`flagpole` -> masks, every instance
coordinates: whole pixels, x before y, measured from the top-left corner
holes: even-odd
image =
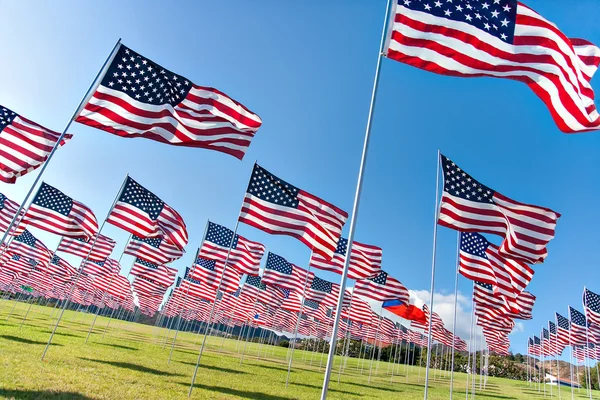
[[[87,100],[92,91],[96,88],[100,75],[104,72],[107,67],[114,58],[122,40],[119,38],[108,57],[92,82],[73,115],[63,130],[45,161],[43,163],[37,175],[28,192],[16,211],[15,215],[9,224],[4,234],[0,243],[4,243],[8,235],[16,221],[19,217],[24,205],[30,197],[35,187],[38,183],[51,159],[65,136],[72,123],[77,116],[81,108]],[[16,226],[18,226],[22,220],[22,218],[20,218]]]
[[[310,269],[311,267],[309,262],[305,279],[300,306],[297,319],[296,326],[294,332],[294,337],[292,341],[291,350],[291,354],[289,358],[288,364],[288,368],[286,380],[286,389],[289,384],[289,380],[293,359],[294,352],[296,344],[297,336],[301,317],[304,306],[305,297],[308,279],[310,274]]]
[[[41,359],[43,361],[57,329],[61,319],[68,304],[72,295],[74,289],[82,273],[82,268],[80,268],[74,278],[70,289],[68,294],[65,299],[65,301],[58,317],[43,353]],[[83,260],[84,263],[87,259],[88,260],[93,250],[99,236],[106,222],[116,203],[121,195],[123,191],[129,175],[127,173],[126,176],[122,183],[120,189],[117,193],[109,210],[99,229],[97,234],[95,236],[90,249],[87,255]]]
[[[453,396],[453,384],[455,356],[456,336],[457,309],[457,297],[458,289],[460,257],[460,232],[457,232],[457,240],[456,263],[455,290],[454,293],[454,304],[453,327],[453,341],[451,361],[450,382],[450,400],[452,400]]]
[[[378,55],[369,111],[368,116],[361,160],[358,177],[349,231],[347,251],[340,283],[340,292],[338,298],[337,311],[334,321],[329,351],[321,395],[321,400],[326,400],[335,353],[337,335],[345,290],[350,258],[358,213],[364,175],[367,159],[374,109],[375,107],[381,67],[381,63],[386,40],[386,35],[392,0],[388,0],[385,14],[380,47]]]
[[[559,400],[561,400],[562,396],[561,397],[560,377],[559,358],[558,360],[559,354],[559,346],[560,346],[558,342],[558,324],[556,318],[556,314],[555,316],[555,328],[556,336],[555,334],[556,340],[555,338],[556,350],[556,355],[557,375],[557,387]]]
[[[569,337],[570,357],[570,364],[571,380],[570,384],[571,388],[571,396],[572,400],[574,400],[574,396],[573,377],[573,350],[571,332],[572,326],[570,311],[569,309]]]
[[[586,286],[584,286],[584,294],[583,298],[584,308],[584,312],[586,312],[586,325],[585,329],[586,335],[586,350],[584,350],[584,373],[587,375],[589,383],[589,389],[588,387],[589,396],[590,400],[592,400],[591,381],[591,374],[589,368],[587,374],[585,370],[585,366],[587,363],[587,358],[588,358],[586,353],[589,348],[588,320],[587,311],[587,297],[585,294],[586,290]]]
[[[466,400],[468,400],[469,394],[469,375],[473,372],[471,368],[471,354],[474,350],[473,339],[473,333],[474,329],[473,327],[475,311],[475,302],[473,296],[472,301],[472,307],[470,327],[469,336],[469,345],[468,362],[467,364],[469,368],[467,371],[466,390]],[[473,283],[473,291],[474,287],[475,283]]]

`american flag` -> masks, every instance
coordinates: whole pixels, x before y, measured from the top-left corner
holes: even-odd
[[[165,238],[161,237],[141,238],[133,234],[125,249],[125,254],[140,258],[156,264],[164,264],[175,261],[184,255],[184,250],[182,250]]]
[[[78,116],[76,121],[127,138],[142,137],[173,145],[204,148],[224,152],[242,160],[252,139],[262,123],[261,118],[241,104],[214,88],[198,86],[182,76],[168,70],[121,44],[95,92]]]
[[[64,236],[61,240],[56,251],[60,251],[71,254],[94,261],[103,261],[110,256],[115,245],[116,245],[116,241],[102,234],[97,234],[97,238],[86,239],[78,238],[72,238]]]
[[[520,203],[506,197],[483,185],[474,179],[446,157],[441,155],[441,162],[444,178],[444,188],[440,207],[439,224],[457,230],[467,232],[481,232],[501,235],[504,239],[499,249],[499,253],[508,258],[519,259],[529,263],[538,263],[543,261],[547,255],[546,245],[553,238],[557,220],[561,215],[549,209]]]
[[[82,272],[88,275],[106,275],[115,274],[119,273],[121,269],[120,264],[115,260],[108,257],[105,261],[101,261],[83,260],[81,266]]]
[[[515,0],[469,0],[455,3],[440,1],[397,0],[394,19],[388,40],[387,57],[429,71],[441,74],[462,77],[476,77],[485,76],[517,80],[526,83],[548,107],[556,124],[563,132],[572,133],[600,128],[600,117],[593,102],[594,94],[590,82],[600,62],[600,49],[587,41],[580,39],[569,39],[553,24],[525,5]]]
[[[7,198],[5,195],[0,193],[0,231],[6,232],[8,228],[16,214],[19,208],[19,204]],[[25,224],[20,224],[17,226],[16,221],[11,230],[11,235],[18,235],[22,233],[25,228]],[[24,213],[24,210],[21,210],[21,217]]]
[[[550,335],[549,331],[545,328],[542,328],[541,337],[542,350],[542,354],[545,356],[552,356],[557,354],[559,350],[555,342],[552,341]]]
[[[95,215],[88,207],[66,195],[57,189],[49,185],[44,182],[40,187],[23,220],[24,223],[55,234],[69,237],[82,238],[88,240],[98,233],[98,224]]]
[[[529,343],[528,350],[531,355],[537,356],[541,356],[541,351],[542,351],[540,338],[534,335],[533,339],[529,338]]]
[[[50,274],[57,276],[71,277],[75,275],[77,271],[74,267],[70,265],[67,261],[54,254],[48,265],[47,269]]]
[[[552,340],[557,350],[558,355],[562,355],[561,354],[565,346],[558,338],[558,334],[557,327],[556,323],[549,321],[548,324],[548,328],[550,336],[550,340]]]
[[[32,259],[22,255],[7,251],[2,258],[2,270],[9,270],[19,274],[25,274],[29,273],[33,266],[36,262]]]
[[[587,318],[590,323],[590,330],[595,332],[593,334],[600,334],[599,327],[600,329],[600,296],[586,288],[584,290],[583,298],[584,310]]]
[[[185,224],[182,217],[176,211],[154,194],[128,176],[119,198],[106,221],[141,238],[163,238],[169,241],[182,250],[188,242],[188,236]]]
[[[52,256],[52,252],[38,239],[35,238],[28,230],[24,230],[24,232],[18,236],[14,237],[14,238],[9,246],[9,250],[13,252],[34,260],[38,261],[45,265],[47,265]]]
[[[362,280],[357,280],[355,284],[353,294],[365,297],[377,301],[382,301],[398,299],[408,305],[409,299],[409,293],[405,286],[399,281],[383,270],[377,276]]]
[[[303,311],[309,316],[319,321],[324,321],[327,319],[326,312],[326,307],[318,302],[316,301],[305,299],[303,304],[304,306]]]
[[[555,313],[556,317],[557,331],[557,337],[560,343],[564,346],[570,345],[570,323],[569,319],[565,317],[558,313]]]
[[[159,265],[139,258],[136,258],[130,272],[131,275],[142,277],[152,280],[166,287],[171,286],[174,282],[177,274],[177,270],[163,265]]]
[[[283,309],[290,312],[300,312],[302,305],[302,299],[300,293],[293,291],[285,291],[284,294],[284,298],[280,306]]]
[[[238,289],[242,274],[231,268],[225,267],[223,263],[201,257],[197,257],[194,267],[190,273],[190,277],[216,289],[221,281],[220,291],[225,292],[234,292]]]
[[[321,255],[329,260],[333,257],[340,237],[342,228],[348,216],[346,212],[323,200],[280,179],[255,163],[239,217],[240,221],[271,234],[288,235],[296,238],[309,247],[313,252]]]
[[[502,285],[510,292],[517,294],[524,290],[531,280],[533,276],[534,272],[529,266],[522,262],[505,258],[499,254],[498,247],[490,243],[481,235],[477,233],[465,232],[460,232],[460,256],[459,269],[461,274],[469,279],[498,286]]]
[[[570,340],[572,345],[585,345],[587,342],[587,322],[584,314],[580,312],[572,307],[569,307],[569,312],[571,323],[571,335]]]
[[[259,275],[260,262],[265,251],[265,246],[257,242],[251,241],[237,234],[235,236],[232,241],[233,231],[221,225],[209,221],[207,231],[200,250],[200,256],[210,259],[225,262],[228,252],[229,252],[228,265],[235,268],[242,273],[250,275]],[[231,251],[228,251],[231,245]]]
[[[381,271],[382,249],[378,247],[353,241],[348,272],[348,278],[356,280],[369,278],[377,275]],[[337,245],[333,258],[330,260],[317,253],[312,252],[309,265],[315,268],[342,274],[346,256],[348,244],[348,240],[344,238],[340,238]]]
[[[332,306],[332,307],[337,305],[337,300],[339,295],[340,287],[339,285],[320,278],[315,276],[312,281],[309,287],[307,287],[305,295],[306,298],[323,304],[327,306]]]
[[[125,299],[131,295],[131,286],[129,280],[125,277],[115,272],[115,273],[104,275],[97,275],[93,280],[92,286],[110,295],[120,298]]]
[[[161,301],[163,296],[166,292],[167,288],[159,283],[144,276],[137,276],[133,281],[132,286],[138,296],[139,297],[146,296],[144,297],[160,296]]]
[[[574,345],[573,347],[572,345],[573,351],[573,357],[577,360],[582,363],[586,360],[585,359],[586,354],[584,345]]]
[[[60,133],[52,131],[36,123],[21,116],[7,108],[0,105],[0,181],[7,183],[15,183],[17,178],[33,171],[45,162],[60,138]],[[73,137],[67,133],[60,141],[60,147]]]
[[[372,311],[370,305],[365,301],[357,297],[352,296],[351,303],[348,312],[348,319],[355,322],[369,324],[371,323]]]
[[[516,298],[516,305],[518,312],[516,313],[512,312],[511,316],[517,319],[528,320],[532,319],[532,313],[536,298],[536,296],[526,291],[522,291]]]
[[[266,267],[263,273],[262,282],[268,285],[273,285],[285,288],[294,291],[302,292],[311,285],[314,275],[314,274],[289,262],[284,258],[269,251],[267,259]]]

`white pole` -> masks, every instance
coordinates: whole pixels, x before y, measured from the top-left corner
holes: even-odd
[[[349,264],[358,213],[364,175],[364,171],[366,166],[373,116],[375,105],[380,73],[382,56],[385,45],[388,21],[392,0],[388,0],[386,10],[381,38],[380,48],[378,53],[376,70],[375,75],[367,123],[360,166],[349,231],[347,248],[345,261],[340,284],[340,292],[338,298],[337,311],[334,321],[323,384],[321,396],[321,400],[326,400],[327,394],[335,353],[337,334],[344,297]]]
[[[474,327],[473,329],[474,322],[475,306],[474,297],[472,300],[472,306],[471,319],[469,337],[469,343],[468,364],[466,386],[466,395],[465,399],[468,400],[469,394],[469,377],[472,372],[471,365],[471,354],[474,348],[473,341],[473,333]],[[474,282],[473,287],[474,289]]]
[[[310,274],[310,263],[307,269],[307,271],[303,288],[302,297],[298,314],[296,325],[295,327],[293,340],[291,342],[291,354],[289,358],[287,375],[286,380],[286,389],[289,384],[289,380],[293,359],[294,352],[296,344],[297,337],[300,321],[302,314],[303,310],[308,278]]]
[[[458,288],[459,274],[460,252],[460,240],[461,236],[460,232],[457,232],[457,244],[456,267],[455,285],[454,298],[454,304],[453,327],[453,340],[451,361],[450,382],[450,400],[454,399],[453,398],[453,384],[455,356],[456,336],[457,310],[457,298]]]

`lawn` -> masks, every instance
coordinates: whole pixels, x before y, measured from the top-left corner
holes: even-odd
[[[40,360],[52,323],[52,308],[33,306],[25,323],[20,326],[28,306],[22,303],[17,304],[11,316],[6,319],[16,303],[8,301],[0,301],[0,398],[35,399],[186,399],[201,339],[190,333],[179,333],[172,361],[168,363],[171,342],[174,332],[139,324],[111,321],[109,329],[103,334],[109,319],[99,317],[89,343],[84,343],[93,316],[84,313],[66,312],[45,360]],[[297,399],[319,399],[322,382],[325,357],[296,350],[289,387],[285,385],[287,371],[286,348],[250,343],[247,348],[244,363],[240,366],[240,352],[244,345],[236,340],[212,337],[203,356],[192,399],[257,399],[274,400]],[[423,399],[424,368],[399,366],[392,379],[390,364],[382,362],[374,366],[370,385],[369,380],[369,362],[365,363],[362,371],[355,359],[350,359],[339,383],[337,363],[333,372],[328,399]],[[489,377],[486,389],[476,392],[477,399],[521,399],[544,398],[543,392],[526,383]],[[429,399],[449,399],[449,374],[434,370]],[[465,399],[466,374],[455,374],[455,399]],[[570,389],[562,388],[563,399],[570,398]],[[576,398],[586,399],[586,391],[576,392]],[[550,398],[550,386],[545,397]],[[558,398],[555,387],[552,396]],[[600,398],[600,393],[594,393],[594,398]]]

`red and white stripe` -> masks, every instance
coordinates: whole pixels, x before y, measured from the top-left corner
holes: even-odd
[[[140,263],[134,262],[133,266],[130,272],[131,275],[136,276],[140,276],[154,281],[163,286],[168,287],[174,283],[177,273],[176,269],[161,265],[157,265],[157,269],[150,268],[146,267]]]
[[[439,74],[463,77],[474,77],[485,76],[517,80],[526,83],[547,106],[556,124],[563,132],[570,133],[600,129],[600,117],[594,104],[594,93],[590,82],[600,62],[600,49],[589,42],[579,39],[569,39],[553,24],[522,3],[518,3],[513,45],[469,24],[439,17],[403,6],[402,1],[397,1],[386,55],[390,58]]]
[[[382,251],[380,247],[364,244],[354,241],[352,247],[348,271],[348,278],[356,280],[369,278],[377,275],[381,271]],[[336,252],[331,260],[328,260],[320,254],[312,252],[309,263],[310,267],[342,274],[346,256]]]
[[[215,266],[214,270],[210,270],[197,265],[194,266],[189,275],[190,278],[197,280],[206,285],[209,286],[215,290],[219,286],[219,282],[221,282],[220,291],[225,292],[234,292],[238,289],[242,275],[241,273],[234,269],[229,267],[225,267],[223,263],[219,262],[215,262]]]
[[[164,264],[175,261],[184,255],[184,251],[173,244],[165,238],[162,238],[158,248],[151,245],[133,236],[125,248],[124,254],[131,255],[156,264]]]
[[[260,262],[265,252],[265,246],[258,242],[253,242],[239,235],[236,247],[231,249],[228,260],[228,265],[236,269],[243,274],[253,275],[255,276],[259,275]],[[228,251],[228,247],[224,247],[205,239],[202,244],[199,255],[205,258],[212,259],[224,262],[227,258]]]
[[[84,258],[88,257],[89,260],[98,261],[105,261],[110,255],[116,243],[114,240],[102,234],[98,234],[96,239],[91,237],[88,241],[83,241],[75,238],[63,237],[58,246],[57,251],[61,251],[66,253],[71,254]]]
[[[17,212],[19,208],[19,204],[9,199],[5,195],[0,194],[0,198],[2,202],[0,205],[0,231],[6,232],[13,219]],[[26,228],[25,224],[19,223],[17,227],[17,222],[21,222],[18,218],[15,223],[11,229],[11,235],[16,236],[20,235]],[[24,214],[24,210],[21,210],[21,218]]]
[[[26,174],[36,169],[46,161],[50,153],[57,143],[61,133],[59,133],[48,129],[36,123],[21,116],[17,115],[10,124],[0,128],[1,132],[0,139],[0,181],[7,183],[15,183],[17,178]],[[60,142],[60,146],[64,145],[66,142],[72,138],[72,134],[66,134]],[[0,105],[0,114],[4,111]]]
[[[380,275],[371,279],[357,280],[354,287],[353,295],[362,296],[377,301],[396,300],[396,299],[408,304],[410,296],[407,289],[402,283],[385,272],[381,271]],[[382,274],[386,274],[385,284],[380,284],[374,281],[380,278]]]

